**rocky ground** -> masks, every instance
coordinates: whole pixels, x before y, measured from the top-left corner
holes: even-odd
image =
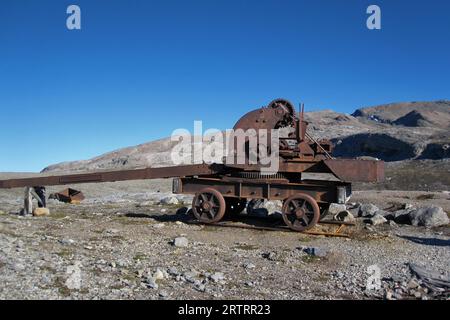
[[[347,228],[350,238],[325,237],[282,231],[264,231],[188,224],[190,217],[180,209],[190,202],[190,196],[178,197],[175,201],[170,194],[170,181],[138,182],[79,185],[88,198],[80,205],[70,205],[52,201],[49,205],[51,215],[39,217],[16,215],[21,203],[21,190],[0,190],[0,299],[449,299],[449,292],[440,289],[411,271],[411,266],[419,266],[435,273],[437,277],[448,280],[450,269],[450,230],[447,225],[436,227],[420,226],[438,217],[431,213],[427,219],[419,218],[416,207],[436,205],[449,213],[450,197],[449,192],[430,192],[366,191],[356,192],[352,200],[355,204],[346,208],[355,218],[356,226]],[[375,272],[380,271],[381,286],[380,290],[369,290]],[[411,217],[419,226],[403,224],[402,218]],[[365,204],[358,208],[357,202]],[[250,219],[248,223],[261,220]]]

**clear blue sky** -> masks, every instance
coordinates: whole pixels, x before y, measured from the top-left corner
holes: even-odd
[[[206,128],[230,128],[239,117],[252,108],[264,105],[274,98],[285,97],[296,103],[303,101],[308,110],[329,108],[350,113],[358,107],[393,102],[450,99],[450,2],[445,0],[425,1],[389,0],[294,1],[276,0],[235,1],[231,0],[128,1],[46,1],[2,0],[0,4],[0,151],[0,171],[38,171],[51,163],[89,158],[111,150],[167,136],[176,128],[192,129],[194,120],[203,120]],[[382,29],[371,31],[366,28],[366,7],[377,3],[382,9]],[[69,31],[66,27],[66,7],[74,3],[81,7],[82,30]]]

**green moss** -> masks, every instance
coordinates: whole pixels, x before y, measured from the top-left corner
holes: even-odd
[[[147,259],[147,255],[143,253],[137,253],[133,258],[134,261],[140,261],[145,260]]]
[[[300,259],[304,262],[307,263],[315,263],[321,260],[319,257],[312,255],[308,255],[310,254],[304,256]]]
[[[257,250],[259,247],[255,245],[247,244],[239,244],[235,246],[234,245],[233,249],[248,250],[246,251],[253,250]]]

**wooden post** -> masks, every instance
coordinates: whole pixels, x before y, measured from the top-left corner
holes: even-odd
[[[26,215],[32,214],[33,210],[32,198],[31,189],[33,188],[29,187],[25,187],[24,198],[24,207],[23,214]]]

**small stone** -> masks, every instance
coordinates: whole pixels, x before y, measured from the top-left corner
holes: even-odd
[[[420,286],[418,282],[413,278],[412,278],[407,285],[407,288],[410,289],[415,289],[419,287]]]
[[[66,272],[69,276],[66,281],[65,284],[68,289],[73,290],[79,290],[81,287],[81,262],[77,261],[71,266],[67,267]]]
[[[15,271],[22,271],[26,269],[26,268],[23,264],[19,263],[17,263],[13,265],[12,268]]]
[[[162,214],[163,213],[168,212],[166,211],[168,210],[164,208],[160,210]]]
[[[283,205],[282,201],[278,200],[269,200],[271,201],[266,201],[263,206],[267,211],[268,215],[271,215],[282,211],[282,205]]]
[[[382,224],[387,222],[387,219],[383,217],[383,216],[379,214],[375,214],[374,216],[369,219],[368,218],[368,222],[372,225],[377,225]]]
[[[409,203],[406,203],[402,205],[402,208],[405,210],[410,210],[414,209],[414,206],[413,205]]]
[[[163,271],[161,269],[157,268],[156,272],[153,275],[153,277],[155,280],[156,281],[165,279],[165,275]]]
[[[151,226],[156,229],[160,229],[165,227],[165,224],[163,223],[158,223]]]
[[[393,220],[389,220],[388,223],[390,227],[394,228],[398,228],[397,222],[396,224]]]
[[[338,221],[347,222],[351,222],[355,221],[355,217],[347,210],[343,211],[342,211],[334,216],[334,220]]]
[[[362,204],[359,208],[359,216],[364,217],[370,217],[374,215],[379,209],[378,207],[373,204],[369,204],[371,203],[367,204]]]
[[[46,216],[50,215],[50,210],[47,208],[35,208],[33,211],[33,216]]]
[[[200,292],[205,292],[206,288],[205,285],[201,284],[197,285],[194,286],[195,290],[199,291]]]
[[[210,276],[210,278],[211,280],[216,283],[221,281],[224,280],[224,274],[221,272],[217,272]]]
[[[75,243],[76,242],[72,239],[63,239],[59,241],[61,244],[66,245],[71,245]]]
[[[145,281],[146,284],[148,288],[154,289],[158,289],[159,286],[158,285],[153,277],[147,277]]]
[[[388,300],[393,300],[393,292],[391,290],[387,290],[385,294],[385,299]]]
[[[176,221],[175,224],[179,226],[183,225],[184,223],[180,221]]]
[[[183,274],[184,279],[189,282],[193,283],[195,282],[195,278],[200,274],[197,271],[192,269],[193,270],[188,271]]]
[[[163,298],[165,298],[169,296],[170,295],[166,292],[168,291],[163,290],[159,292],[159,296]]]
[[[244,263],[243,267],[246,269],[254,269],[256,267],[253,263],[247,262],[249,263]]]
[[[179,200],[175,197],[173,196],[169,196],[167,197],[166,197],[162,199],[161,199],[160,203],[166,205],[175,205],[179,204]]]
[[[262,254],[263,257],[271,261],[275,261],[277,257],[277,254],[276,253],[272,251],[273,252],[266,252]]]
[[[168,274],[169,274],[173,276],[178,276],[179,274],[178,269],[175,267],[171,267],[167,270]]]
[[[352,203],[347,205],[347,210],[355,217],[357,217],[359,214],[359,209],[361,205],[360,203]]]
[[[392,220],[398,224],[406,224],[410,223],[409,213],[413,210],[405,210],[401,209],[403,210],[398,210],[389,214],[385,215],[385,218],[389,220]]]
[[[326,257],[329,251],[323,248],[313,247],[308,247],[303,249],[304,252],[310,255],[318,257]]]
[[[336,215],[342,212],[347,210],[346,205],[344,204],[331,203],[328,209],[328,213],[332,215]]]
[[[140,269],[136,271],[136,273],[139,278],[143,277],[143,276],[145,272],[145,271],[144,269]]]
[[[174,239],[173,244],[176,247],[187,247],[189,242],[188,243],[188,239],[184,237],[178,237]]]

